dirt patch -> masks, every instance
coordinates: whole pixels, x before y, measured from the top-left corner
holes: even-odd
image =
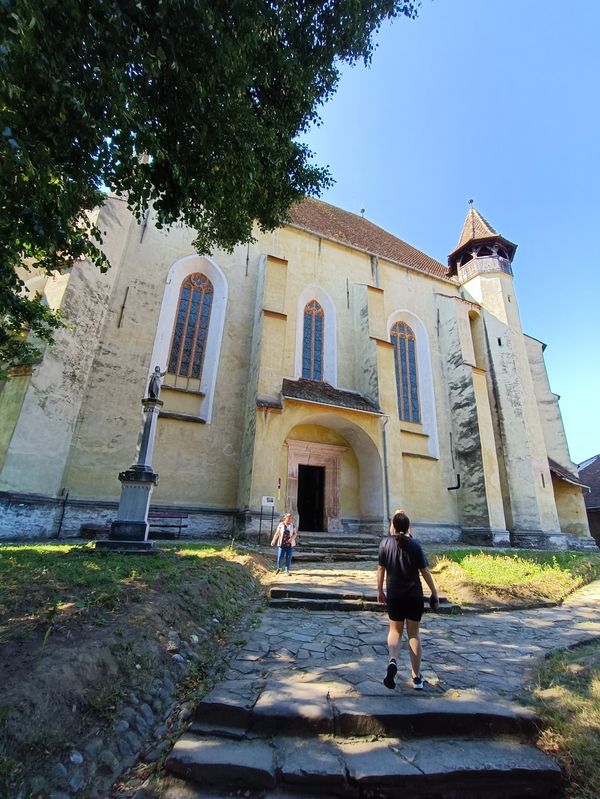
[[[196,691],[206,691],[220,676],[214,661],[234,634],[242,613],[253,613],[265,594],[257,578],[265,571],[259,559],[241,555],[231,566],[238,596],[227,596],[227,587],[207,578],[176,587],[160,581],[143,592],[125,587],[119,597],[118,608],[63,606],[60,613],[45,621],[34,621],[24,612],[11,618],[0,629],[0,795],[10,797],[47,797],[58,787],[51,774],[57,763],[68,763],[71,750],[83,751],[94,738],[108,742],[114,737],[113,725],[130,694],[143,697],[170,672],[177,684],[174,699],[184,702]],[[82,799],[108,797],[115,774],[96,772],[74,794]],[[187,671],[174,665],[173,631],[183,642],[195,641],[195,649],[189,660]]]

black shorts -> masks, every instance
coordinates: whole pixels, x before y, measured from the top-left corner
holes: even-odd
[[[424,598],[422,597],[410,597],[388,598],[387,605],[388,615],[391,621],[404,621],[407,619],[414,621],[421,621],[422,616],[424,609]]]

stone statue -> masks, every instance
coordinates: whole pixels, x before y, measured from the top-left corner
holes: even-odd
[[[158,399],[160,391],[162,379],[165,376],[166,372],[161,372],[160,368],[157,364],[150,378],[148,389],[148,398],[153,399]]]

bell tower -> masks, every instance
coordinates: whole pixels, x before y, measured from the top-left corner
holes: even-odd
[[[482,442],[483,449],[494,448],[497,455],[500,472],[505,517],[512,544],[518,546],[560,549],[566,547],[566,540],[560,529],[542,424],[539,413],[531,369],[514,288],[512,263],[517,246],[497,232],[475,208],[471,202],[457,247],[448,258],[449,274],[457,277],[462,298],[478,306],[480,343],[473,341],[473,346],[481,351],[479,370],[485,378],[493,424],[493,440]],[[475,338],[473,326],[470,334]]]
[[[478,274],[491,273],[500,271],[512,277],[512,263],[517,246],[496,232],[483,216],[473,206],[473,200],[469,200],[470,207],[457,246],[448,259],[449,275],[456,275],[461,283],[465,283]]]

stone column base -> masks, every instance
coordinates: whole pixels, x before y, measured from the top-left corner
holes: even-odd
[[[480,528],[462,528],[460,539],[461,543],[477,546],[502,548],[503,547],[509,548],[511,544],[510,534],[507,530],[482,527]]]
[[[513,530],[510,535],[510,540],[513,547],[532,549],[551,550],[564,551],[568,549],[568,544],[566,535],[560,532],[546,532],[538,530]]]

